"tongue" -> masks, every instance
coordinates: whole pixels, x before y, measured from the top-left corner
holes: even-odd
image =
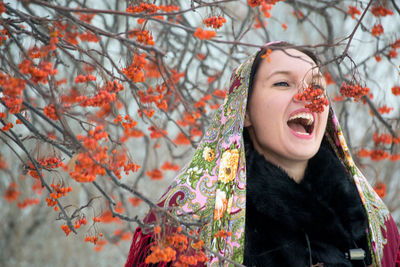
[[[288,122],[288,126],[293,130],[297,132],[306,133],[307,133],[307,132],[303,125],[298,123],[292,122]]]

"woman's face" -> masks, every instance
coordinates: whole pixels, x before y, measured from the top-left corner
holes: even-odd
[[[262,60],[255,77],[253,91],[249,101],[244,126],[248,128],[253,145],[265,158],[278,165],[284,161],[306,161],[315,155],[319,148],[326,128],[328,113],[328,107],[324,107],[323,113],[315,113],[305,108],[305,102],[296,100],[294,96],[309,85],[317,85],[325,89],[326,84],[314,61],[307,55],[295,49],[286,49],[285,51],[275,50],[269,55],[270,61]]]

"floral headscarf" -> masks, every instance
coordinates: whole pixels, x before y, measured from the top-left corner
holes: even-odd
[[[192,220],[206,222],[199,230],[200,237],[204,242],[206,246],[224,257],[240,263],[243,262],[245,231],[246,197],[246,167],[243,137],[243,125],[246,108],[251,68],[257,52],[233,71],[228,88],[226,99],[214,116],[202,140],[198,146],[191,161],[178,175],[157,204],[161,207],[179,207],[171,210],[172,215],[192,214]],[[389,266],[384,263],[394,262],[399,244],[397,229],[387,208],[355,165],[352,159],[333,109],[330,107],[326,136],[330,142],[338,157],[349,171],[356,185],[361,198],[368,215],[369,225],[369,238],[372,257],[375,266]],[[221,266],[218,257],[210,255],[209,266]],[[222,231],[231,235],[222,237],[217,233]],[[223,266],[229,266],[229,262],[224,261]]]

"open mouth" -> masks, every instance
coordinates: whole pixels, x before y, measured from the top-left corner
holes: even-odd
[[[314,118],[312,114],[304,112],[300,112],[292,115],[287,122],[287,124],[292,130],[301,135],[311,135],[314,129]]]

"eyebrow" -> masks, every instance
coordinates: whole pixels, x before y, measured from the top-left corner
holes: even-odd
[[[267,77],[266,80],[268,80],[273,76],[278,74],[289,75],[293,75],[293,73],[289,71],[276,71],[274,72]],[[316,74],[312,75],[312,79],[319,78],[324,78],[324,76],[319,72]]]

